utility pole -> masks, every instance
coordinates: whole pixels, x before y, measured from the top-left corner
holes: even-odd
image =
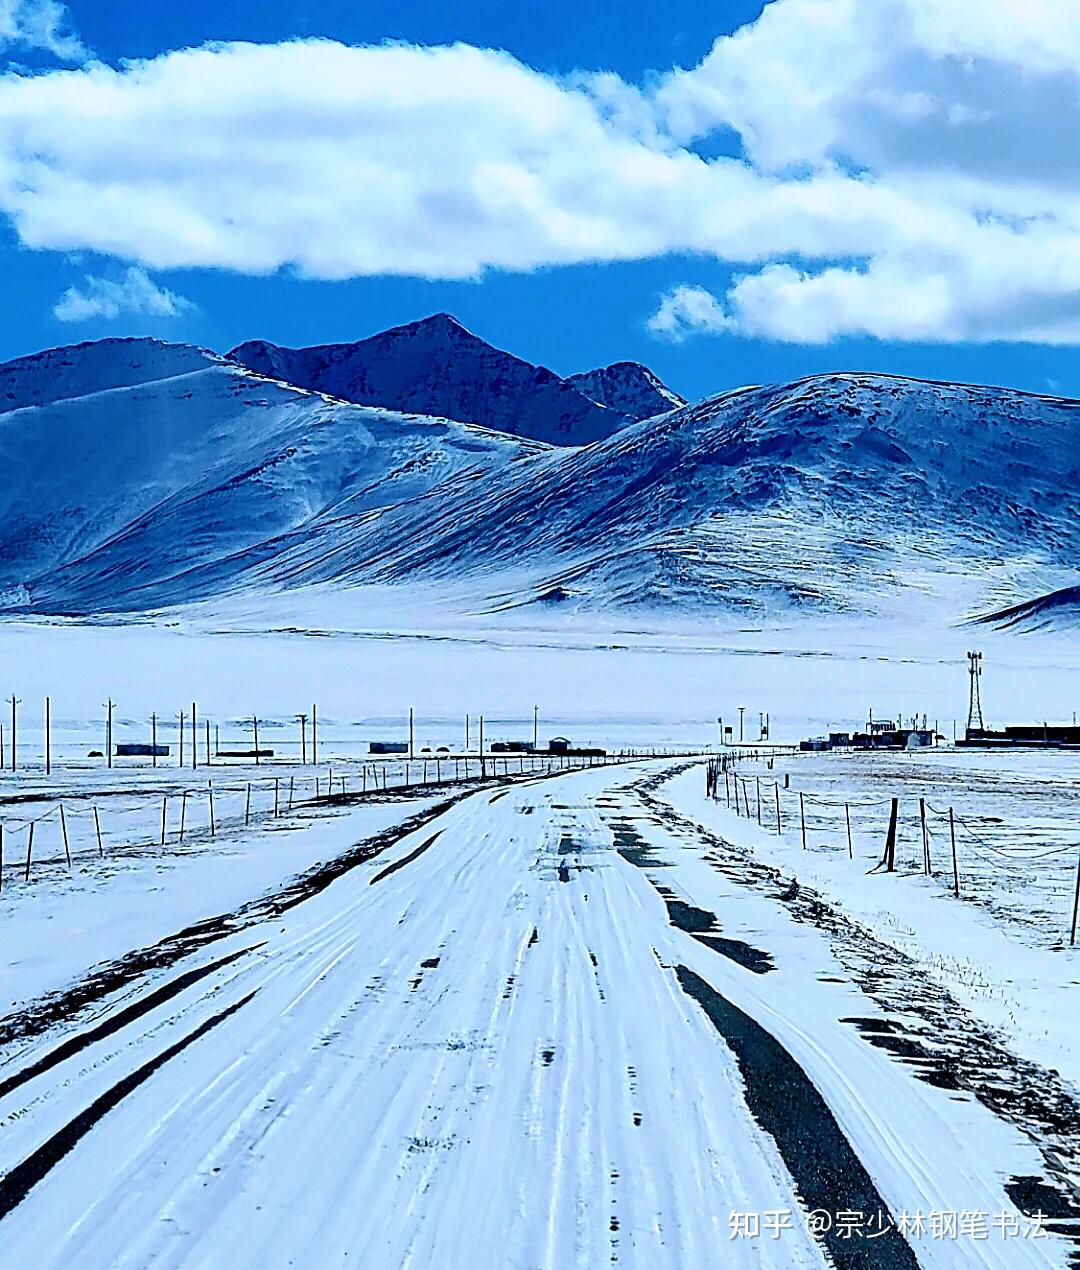
[[[414,757],[414,712],[411,706],[409,710],[408,735],[408,752],[410,760]]]
[[[538,747],[538,705],[534,705],[534,717],[533,740],[533,746],[534,752]]]
[[[308,715],[302,713],[297,716],[300,726],[301,761],[302,765],[306,765],[306,746],[307,724]]]
[[[470,716],[466,713],[465,720],[465,744],[464,751],[467,755],[469,749],[470,739]]]
[[[184,765],[184,725],[186,717],[184,711],[179,711],[179,731],[178,754],[178,766],[182,768]]]
[[[155,712],[151,715],[152,735],[152,764],[156,769],[157,763],[157,717]]]
[[[210,723],[208,719],[205,722],[205,764],[208,766],[212,765],[211,756],[210,733]]]
[[[484,751],[484,719],[482,715],[479,718],[479,751],[481,766],[481,779],[485,774]]]
[[[17,706],[20,702],[13,692],[11,698],[9,699],[11,707],[11,771],[14,772],[17,766],[16,753],[17,721]]]
[[[255,765],[260,765],[259,745],[258,734],[258,722],[257,717],[253,716],[254,750]]]
[[[738,706],[739,718],[739,740],[740,744],[743,743],[744,737],[744,715],[746,707],[744,706]]]
[[[981,701],[979,682],[982,674],[982,660],[983,656],[981,652],[968,651],[967,655],[969,666],[970,685],[969,690],[969,706],[967,724],[967,730],[985,730]]]
[[[50,696],[45,696],[45,763],[46,775],[51,775],[51,705]]]
[[[115,703],[109,698],[106,703],[107,715],[106,738],[106,749],[107,765],[110,769],[113,765],[113,712]]]
[[[197,745],[198,741],[196,705],[193,701],[191,709],[191,722],[192,744],[191,748],[192,758],[192,770],[197,770]]]
[[[317,756],[317,709],[313,703],[311,710],[312,761],[313,765],[317,765],[318,761]]]

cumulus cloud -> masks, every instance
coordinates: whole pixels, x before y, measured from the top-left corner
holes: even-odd
[[[687,335],[729,332],[734,324],[715,295],[700,286],[681,284],[671,289],[661,297],[658,307],[648,321],[647,326],[655,335],[680,343]]]
[[[168,318],[181,316],[195,307],[190,300],[156,284],[142,267],[130,266],[118,280],[87,274],[81,287],[69,286],[54,307],[54,316],[63,322],[78,322],[98,318],[114,320],[124,315],[138,315]]]
[[[99,63],[33,76],[0,75],[0,205],[26,246],[58,250],[92,249],[148,269],[203,266],[258,274],[288,267],[303,276],[331,279],[380,274],[451,278],[572,263],[695,254],[730,263],[740,271],[728,293],[707,303],[690,284],[665,298],[650,325],[660,334],[707,330],[812,342],[858,332],[888,339],[1079,341],[1075,298],[1080,292],[1080,149],[1070,144],[1080,101],[1080,7],[1040,0],[772,0],[757,21],[718,41],[702,63],[633,86],[611,73],[557,80],[502,53],[464,45],[349,47],[325,40],[207,46],[112,68]],[[739,157],[708,158],[698,143],[719,135],[739,139]]]
[[[45,50],[62,61],[82,61],[88,52],[71,27],[67,7],[58,0],[0,0],[0,49],[7,45]]]

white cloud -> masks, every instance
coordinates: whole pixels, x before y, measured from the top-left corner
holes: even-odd
[[[772,0],[757,22],[719,40],[701,64],[638,88],[609,73],[558,81],[502,53],[468,47],[347,47],[328,41],[214,45],[111,68],[97,63],[38,76],[0,75],[0,205],[26,246],[58,250],[90,249],[149,269],[203,266],[260,274],[285,267],[318,279],[393,273],[450,279],[569,263],[697,254],[731,263],[743,271],[710,318],[714,330],[810,342],[858,332],[893,339],[1019,339],[1078,342],[1076,297],[1080,292],[1080,149],[1072,143],[1080,102],[1080,6],[1047,0]],[[708,309],[692,287],[656,316],[653,329],[698,330]],[[739,135],[745,157],[705,160],[693,142],[722,131]]]
[[[67,7],[58,0],[0,0],[0,48],[10,45],[42,49],[65,61],[81,61],[87,56],[86,49],[71,27]]]
[[[699,286],[683,284],[673,288],[662,296],[656,312],[649,318],[647,326],[656,335],[678,342],[691,334],[710,334],[725,333],[733,329],[733,322],[714,294]]]
[[[98,318],[114,320],[124,315],[135,315],[170,318],[177,317],[195,308],[191,301],[155,283],[143,268],[131,265],[118,280],[86,274],[82,287],[69,286],[54,307],[53,315],[63,322],[78,322]]]

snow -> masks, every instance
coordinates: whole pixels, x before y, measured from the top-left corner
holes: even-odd
[[[1031,1212],[1035,1195],[1075,1196],[1080,1175],[1080,1067],[1073,1004],[1077,952],[1064,944],[1075,858],[1076,754],[809,755],[741,764],[752,781],[785,775],[813,801],[805,851],[787,802],[782,837],[705,797],[703,764],[664,759],[467,791],[440,813],[432,795],[268,813],[274,782],[316,779],[299,761],[297,715],[319,706],[319,773],[363,789],[371,740],[404,740],[413,708],[417,748],[476,746],[479,714],[491,740],[556,734],[608,748],[715,749],[719,722],[769,715],[773,742],[859,726],[868,711],[928,715],[947,737],[965,714],[967,648],[983,649],[987,722],[1068,718],[1080,701],[1080,651],[1057,602],[1006,628],[961,626],[961,619],[1074,585],[1079,538],[1076,403],[992,389],[846,374],[741,391],[630,424],[589,445],[556,447],[451,420],[347,403],[361,373],[351,351],[314,350],[337,375],[332,396],[264,377],[205,351],[140,340],[61,349],[1,368],[0,449],[9,478],[0,499],[0,654],[19,708],[19,770],[0,773],[0,822],[6,827],[0,1012],[27,1009],[43,1026],[0,1049],[0,1232],[30,1265],[475,1265],[479,1248],[498,1266],[823,1265],[837,1251],[803,1229],[808,1194],[908,1211]],[[915,1239],[919,1265],[1065,1265],[1063,1241],[995,1236],[972,1251],[953,1240]],[[176,715],[194,702],[228,747],[249,748],[253,715],[274,763],[177,769]],[[961,899],[951,896],[943,822],[932,820],[934,874],[918,875],[917,798],[961,816]],[[474,338],[444,318],[401,335],[407,356],[380,364],[399,388],[417,343],[469,349]],[[172,744],[164,763],[102,762],[104,701],[115,702],[115,740]],[[736,1210],[787,1210],[794,1225],[779,1241],[729,1239]],[[882,798],[903,802],[898,874],[871,872],[883,845]],[[770,1119],[769,1100],[799,1085],[812,1091],[793,1138]],[[275,905],[306,871],[332,861],[350,863],[325,889]],[[29,882],[15,872],[31,819],[43,813]],[[540,374],[539,403],[595,402]],[[484,397],[508,365],[482,348],[477,381]],[[811,1150],[838,1139],[856,1166],[832,1170]],[[650,386],[637,370],[612,368],[603,392]],[[43,771],[44,697],[52,701],[53,773]],[[848,857],[836,802],[854,806],[854,859]],[[714,942],[675,920],[698,909]],[[70,870],[54,809],[69,809]],[[106,852],[98,858],[92,807],[102,808]],[[256,824],[244,826],[247,782],[255,783]],[[448,386],[436,356],[423,391]],[[104,966],[141,968],[113,987]],[[207,827],[209,780],[215,783],[216,833]],[[169,940],[193,927],[209,942]]]
[[[623,361],[568,377],[570,382],[592,399],[635,420],[649,418],[686,405],[686,400],[668,389],[651,370],[639,363]]]
[[[254,375],[199,351],[125,341],[126,360],[160,363],[158,378],[131,386],[95,388],[136,372],[111,366],[116,353],[95,345],[65,351],[67,399],[0,414],[0,445],[12,476],[0,506],[5,535],[0,598],[6,608],[51,613],[139,612],[231,594],[331,585],[341,588],[440,586],[459,615],[559,606],[571,613],[643,611],[761,621],[840,614],[954,623],[1072,584],[1080,541],[1076,404],[1014,392],[868,376],[836,375],[728,394],[624,427],[591,445],[550,447],[459,423],[356,406]],[[481,358],[476,383],[504,393],[525,420],[522,385]],[[66,455],[43,499],[37,478],[61,449]],[[21,367],[22,401],[34,366]],[[48,379],[49,354],[36,373]]]
[[[1070,586],[1034,598],[987,615],[982,619],[985,623],[1026,632],[1057,629],[1075,629],[1080,623],[1080,586]]]
[[[1045,1162],[1014,1125],[921,1080],[842,1020],[872,1010],[826,936],[794,920],[778,900],[725,880],[693,837],[653,818],[638,791],[648,765],[588,772],[475,793],[297,906],[230,934],[93,1009],[93,1019],[119,1022],[95,1040],[84,1019],[58,1029],[76,1044],[70,1057],[53,1058],[57,1034],[8,1049],[0,1080],[47,1058],[49,1064],[0,1096],[0,1167],[12,1180],[21,1161],[44,1169],[15,1206],[0,1182],[4,1237],[36,1266],[145,1267],[181,1264],[423,1266],[510,1266],[683,1265],[818,1266],[828,1262],[804,1226],[804,1206],[775,1140],[750,1111],[740,1066],[705,1012],[682,988],[674,967],[686,966],[769,1030],[814,1082],[891,1212],[1004,1212],[1024,1221],[1002,1188],[1009,1175],[1040,1175]],[[651,871],[682,896],[720,912],[725,933],[767,945],[777,968],[757,975],[672,925]],[[981,1266],[1064,1266],[1061,1239],[989,1236],[977,1246]],[[163,925],[206,897],[207,855],[166,877],[171,898],[150,919]],[[330,849],[371,830],[374,808],[317,817],[273,852],[323,833]],[[776,1240],[730,1238],[733,1212],[787,1212],[792,1227]],[[122,873],[97,885],[96,904],[123,912],[143,878]],[[933,1238],[917,1239],[919,1265],[954,1267],[967,1241]],[[656,870],[630,862],[615,846],[631,825],[648,838]],[[94,922],[82,940],[88,962],[107,954],[118,940],[105,922]],[[206,973],[143,1011],[139,1003],[191,966]],[[24,925],[17,935],[58,962],[65,956]],[[77,1135],[56,1157],[38,1155],[53,1134]],[[47,895],[34,911],[63,917],[68,901]]]
[[[206,354],[190,369],[192,350],[129,340],[124,345],[147,377],[155,363],[160,377],[121,387],[100,387],[116,379],[114,358],[98,345],[68,351],[79,368],[80,394],[47,405],[17,408],[0,415],[0,444],[8,476],[0,502],[5,547],[0,560],[0,592],[7,588],[9,606],[58,607],[61,611],[144,607],[156,590],[181,599],[200,589],[213,593],[246,566],[288,546],[290,532],[323,514],[364,519],[385,503],[416,497],[442,482],[519,458],[529,445],[453,422],[404,416],[329,401],[315,394],[255,378],[239,368]],[[46,356],[37,373],[46,376],[54,359]]]
[[[749,782],[750,822],[727,807],[722,784],[719,803],[705,797],[700,771],[681,776],[661,793],[677,810],[728,838],[753,848],[754,856],[834,901],[840,910],[865,924],[877,937],[914,961],[920,973],[942,985],[999,1034],[1014,1051],[1053,1068],[1080,1089],[1080,1050],[1070,1018],[1077,957],[1066,948],[1078,859],[1071,807],[1080,760],[1077,755],[1039,755],[1019,760],[1022,789],[1004,789],[999,770],[979,773],[981,755],[924,755],[924,767],[948,766],[954,770],[913,780],[908,772],[893,773],[879,760],[872,775],[852,773],[841,757],[826,775],[822,765],[777,759],[771,772],[763,762],[743,764],[740,770]],[[963,814],[987,817],[1005,809],[1022,818],[1020,798],[1044,804],[1050,795],[1055,822],[1043,830],[1062,849],[1059,880],[1057,860],[1025,861],[1025,853],[980,860],[969,841],[959,834],[962,900],[953,899],[947,827],[934,838],[935,877],[922,877],[917,797],[934,802],[937,790]],[[870,873],[883,856],[887,810],[859,813],[868,796],[887,797],[899,791],[903,794],[897,874]],[[853,803],[854,859],[848,858],[842,809],[832,811],[813,799],[813,793]],[[781,797],[784,834],[776,835],[771,781],[790,776],[791,786]],[[798,791],[807,793],[808,850],[801,849]],[[765,783],[762,829],[756,824],[756,778]],[[1022,820],[1017,827],[1020,842],[1037,841]],[[1057,789],[1045,787],[1047,772],[1056,769]]]
[[[627,423],[630,416],[582,389],[574,382],[489,345],[448,314],[439,314],[356,342],[297,349],[284,348],[262,341],[249,341],[230,351],[229,357],[256,372],[357,403],[462,420],[515,435],[561,445],[581,445],[609,435]]]

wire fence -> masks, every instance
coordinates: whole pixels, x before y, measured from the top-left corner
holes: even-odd
[[[478,757],[428,757],[394,763],[372,761],[305,773],[289,772],[239,781],[207,779],[206,784],[136,795],[121,802],[98,795],[73,793],[22,816],[0,814],[0,893],[13,870],[27,883],[35,870],[73,866],[73,861],[205,845],[217,837],[317,806],[346,805],[380,796],[406,796],[479,782],[516,780],[639,760],[653,756],[645,751],[625,750],[611,754],[501,754]]]
[[[777,836],[797,832],[803,849],[827,850],[867,864],[866,873],[915,873],[944,882],[956,897],[1008,910],[1009,916],[1032,919],[1038,926],[1064,909],[1068,912],[1068,943],[1075,946],[1080,915],[1080,834],[1064,832],[1061,825],[1012,823],[1003,816],[963,814],[953,806],[937,806],[925,797],[900,795],[831,797],[792,786],[790,772],[781,779],[759,774],[744,775],[739,769],[743,755],[720,755],[708,760],[706,776],[706,795]],[[1042,891],[1043,903],[1036,907],[1031,901],[1032,888]]]

